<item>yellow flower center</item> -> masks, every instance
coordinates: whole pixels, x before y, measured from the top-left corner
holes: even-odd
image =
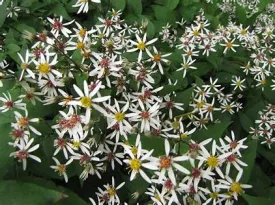
[[[155,194],[155,196],[154,196],[157,201],[161,201],[161,199],[159,195],[160,194]]]
[[[214,156],[210,156],[207,160],[207,163],[209,167],[217,167],[219,163],[218,158]]]
[[[205,102],[206,101],[201,101],[197,103],[196,106],[198,108],[202,108],[204,106]]]
[[[138,43],[137,48],[140,50],[144,50],[145,48],[145,43],[141,41],[141,42]]]
[[[81,37],[84,37],[86,33],[86,29],[85,28],[81,28],[78,33]],[[88,0],[80,0],[83,2],[88,2]]]
[[[217,192],[213,192],[209,194],[210,196],[210,198],[215,199],[219,198],[218,197],[218,193]]]
[[[44,74],[48,74],[50,71],[50,67],[48,63],[43,63],[39,65],[38,68],[39,71]]]
[[[84,47],[84,46],[83,42],[77,42],[76,46],[78,50],[79,49],[83,49]]]
[[[73,147],[74,147],[78,149],[81,143],[79,142],[81,141],[74,141],[73,143]]]
[[[183,141],[184,140],[186,139],[188,135],[186,133],[182,133],[181,135],[180,133],[180,137]]]
[[[123,120],[125,115],[124,114],[124,113],[119,112],[115,114],[115,119],[119,122]]]
[[[21,69],[25,69],[28,68],[29,65],[26,63],[22,63],[21,65]]]
[[[178,129],[180,125],[179,121],[175,121],[173,122],[172,123],[172,128],[174,129]]]
[[[82,97],[80,101],[83,107],[87,108],[91,106],[92,101],[91,98],[85,96],[83,97]]]
[[[239,81],[237,81],[236,84],[237,87],[241,87],[242,85],[243,84]]]
[[[242,191],[241,184],[236,182],[231,184],[230,190],[238,194]]]
[[[59,164],[61,165],[57,165],[57,170],[59,175],[62,175],[65,171],[66,173],[66,165],[64,164]]]
[[[136,146],[133,146],[131,150],[131,152],[134,154],[132,155],[137,155],[138,149]]]
[[[271,30],[267,32],[267,36],[271,36],[273,33]]]
[[[264,79],[260,81],[261,85],[265,85],[266,84],[266,80]]]
[[[22,127],[24,127],[28,125],[29,123],[29,119],[27,118],[22,117],[22,119],[21,117],[18,121],[18,124]]]
[[[153,57],[155,62],[159,62],[161,59],[161,55],[159,54],[155,54]]]
[[[230,105],[226,105],[225,108],[226,111],[230,111],[231,110],[231,106]]]
[[[141,166],[141,161],[138,159],[133,159],[131,160],[130,161],[130,167],[132,170],[139,171],[139,170]]]
[[[199,31],[198,30],[194,30],[193,33],[194,36],[199,36]]]
[[[247,33],[248,32],[244,29],[242,30],[241,31],[241,35],[245,36]]]
[[[107,191],[110,197],[111,196],[115,196],[116,194],[116,190],[112,187],[110,187]]]
[[[228,48],[232,48],[233,47],[233,43],[232,45],[231,41],[230,41],[226,43],[226,47]]]

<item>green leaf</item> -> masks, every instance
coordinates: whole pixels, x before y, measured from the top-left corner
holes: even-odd
[[[129,9],[131,13],[131,10],[134,14],[139,15],[142,13],[142,1],[140,0],[127,0],[127,6]]]
[[[8,53],[15,53],[19,51],[20,51],[20,47],[18,45],[14,44],[9,44],[5,47],[8,49]]]
[[[243,151],[242,161],[244,162],[249,166],[243,167],[243,175],[241,180],[245,183],[247,183],[251,175],[251,172],[253,168],[253,164],[254,165],[257,152],[257,145],[258,141],[256,140],[251,140],[246,144],[248,147],[249,148]]]
[[[226,129],[226,128],[232,123],[227,121],[215,124],[212,124],[208,126],[207,125],[207,130],[203,128],[197,131],[192,135],[192,139],[195,140],[202,141],[206,139],[211,138],[215,140],[217,140],[222,137],[222,136]]]
[[[171,23],[175,23],[175,19],[176,20],[174,15],[173,12],[166,7],[157,5],[153,5],[152,7],[154,11],[156,19],[165,23],[169,22]]]
[[[146,31],[148,36],[149,39],[150,37],[150,39],[154,37],[155,33],[155,27],[153,23],[149,20],[147,18],[148,22],[147,29]]]
[[[174,10],[177,6],[179,4],[180,0],[166,0],[166,2],[165,6],[171,10]]]
[[[7,7],[7,4],[9,3],[5,2],[7,3],[3,3],[0,7],[0,29],[4,23],[5,20],[7,15],[7,9],[6,11]]]
[[[183,108],[186,109],[187,109],[188,106],[192,98],[191,99],[193,91],[194,88],[192,87],[190,88],[189,88],[182,92],[178,92],[176,96],[175,96],[173,100],[176,102],[180,103],[184,103]]]
[[[36,205],[41,204],[39,205],[53,204],[61,199],[62,195],[63,194],[59,192],[54,190],[44,188],[40,186],[30,183],[26,183],[18,182],[14,180],[10,180],[12,181],[1,181],[0,186],[0,194],[1,204],[18,205]]]
[[[267,198],[261,197],[252,196],[245,194],[243,194],[242,197],[246,200],[249,205],[254,205],[267,204],[265,205],[270,204],[269,200]]]
[[[244,24],[245,23],[247,18],[246,15],[246,10],[243,8],[245,7],[243,7],[238,4],[236,6],[236,15],[240,22],[240,23]]]
[[[125,9],[126,5],[126,0],[112,0],[111,3],[114,8],[114,9],[123,11]]]
[[[7,173],[8,169],[13,163],[13,160],[10,156],[9,158],[10,153],[14,151],[14,148],[7,143],[11,141],[10,135],[11,129],[10,123],[4,123],[4,121],[12,121],[12,118],[8,117],[1,113],[0,116],[0,128],[1,132],[0,139],[0,178],[1,178]],[[1,200],[1,196],[0,198]]]
[[[63,3],[57,3],[56,6],[55,6],[51,8],[51,12],[57,15],[61,16],[65,19],[67,20],[71,20],[71,18],[67,12],[65,8],[62,4]]]
[[[253,123],[250,118],[247,117],[247,115],[241,112],[239,112],[239,116],[241,124],[244,130],[248,133],[251,131],[250,127],[253,127]]]
[[[179,88],[178,86],[174,85],[165,85],[161,91],[159,93],[160,96],[164,96],[170,93],[171,93]]]

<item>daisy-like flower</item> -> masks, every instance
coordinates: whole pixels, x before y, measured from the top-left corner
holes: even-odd
[[[221,189],[225,189],[230,193],[232,194],[235,200],[238,200],[238,195],[242,194],[244,193],[243,189],[252,188],[252,186],[247,184],[242,184],[238,181],[241,179],[237,178],[238,179],[234,180],[228,176],[225,176],[225,179],[219,179],[220,184],[216,185],[216,187]]]
[[[142,153],[141,143],[137,147],[137,151],[136,155],[133,154],[131,150],[127,147],[124,147],[126,152],[130,157],[130,159],[128,159],[122,160],[128,165],[131,170],[130,180],[132,181],[138,173],[149,183],[151,183],[151,180],[147,175],[142,169],[142,167],[152,170],[157,170],[158,168],[155,163],[150,162],[143,162],[150,159],[153,152],[153,150],[150,151],[145,154]]]
[[[119,184],[116,188],[115,183],[114,177],[112,177],[112,183],[113,184],[109,185],[110,184],[104,185],[104,187],[106,190],[109,196],[109,203],[113,205],[116,204],[120,204],[120,200],[117,194],[117,190],[119,190],[125,183],[126,182],[122,182],[120,185]]]
[[[148,48],[146,47],[152,44],[157,41],[157,38],[155,38],[147,42],[146,43],[147,34],[145,33],[143,37],[143,39],[141,39],[136,33],[136,36],[137,42],[130,40],[131,43],[137,47],[135,48],[129,49],[128,52],[134,52],[138,50],[139,50],[138,61],[139,62],[141,62],[142,56],[144,49],[147,53],[148,51],[147,52]]]
[[[0,97],[0,101],[4,104],[0,106],[1,113],[2,112],[6,112],[15,108],[23,110],[26,112],[27,112],[26,108],[26,104],[25,103],[21,103],[22,101],[22,99],[21,99],[14,101],[13,101],[11,96],[9,92],[7,92],[7,96],[5,93],[3,93],[4,97]]]
[[[151,59],[148,60],[153,62],[153,63],[151,67],[151,69],[156,68],[154,67],[158,66],[158,68],[161,74],[164,74],[163,69],[161,62],[166,63],[166,64],[170,61],[164,58],[167,57],[171,55],[173,53],[162,54],[161,56],[161,53],[157,51],[156,47],[154,46],[153,45],[153,49],[154,53],[152,54],[147,48],[146,51],[148,55],[149,55]]]
[[[208,151],[204,146],[200,146],[200,151],[198,152],[202,155],[196,158],[200,160],[199,165],[199,166],[205,162],[206,162],[207,167],[207,171],[212,171],[214,168],[221,178],[224,178],[224,175],[220,167],[222,163],[226,160],[226,158],[232,154],[231,152],[228,152],[220,154],[217,155],[217,150],[220,150],[220,147],[218,147],[215,140],[212,143],[212,151],[210,154]]]
[[[71,21],[66,23],[62,23],[63,19],[63,18],[61,15],[59,19],[57,18],[52,19],[48,17],[47,18],[48,20],[52,25],[51,33],[57,38],[58,37],[60,32],[66,37],[68,38],[70,36],[68,35],[72,33],[73,32],[65,27],[66,26],[72,24],[74,20]]]
[[[57,60],[57,56],[56,54],[50,63],[50,55],[48,52],[44,55],[40,55],[40,57],[39,61],[34,60],[34,64],[38,67],[36,67],[39,73],[39,80],[43,77],[49,77],[49,79],[53,82],[55,82],[55,76],[62,78],[62,73],[61,73],[55,69],[54,68],[58,61]]]
[[[129,102],[126,102],[126,103],[122,109],[121,111],[119,104],[115,98],[115,106],[107,106],[110,112],[109,114],[108,112],[108,116],[111,120],[109,121],[107,129],[108,128],[110,128],[114,126],[117,126],[119,131],[121,135],[125,135],[131,131],[132,127],[128,121],[125,118],[131,117],[135,115],[135,113],[133,113],[127,114],[126,112],[129,108]],[[116,138],[116,142],[118,142],[118,140],[120,139]]]
[[[20,81],[21,81],[24,75],[25,71],[34,79],[35,79],[35,75],[33,71],[30,68],[30,64],[31,64],[33,60],[31,60],[33,59],[29,60],[30,57],[29,52],[30,51],[26,50],[25,57],[25,59],[22,57],[20,53],[17,53],[21,61],[21,63],[20,67],[22,70],[19,80]]]
[[[89,0],[77,0],[77,2],[73,5],[71,6],[74,7],[79,7],[77,14],[82,13],[80,12],[87,13],[89,9]]]
[[[88,85],[87,81],[86,80],[83,82],[84,86],[84,94],[82,91],[78,86],[74,84],[73,86],[75,90],[80,97],[76,98],[77,99],[69,102],[68,101],[68,105],[77,105],[85,108],[86,110],[85,118],[84,123],[87,124],[89,123],[91,115],[91,107],[95,108],[96,110],[105,115],[106,115],[106,111],[101,107],[95,103],[103,102],[109,99],[111,97],[109,96],[100,97],[94,98],[94,97],[98,92],[101,86],[101,81],[99,81],[97,85],[91,90]]]
[[[112,170],[116,169],[115,168],[115,162],[119,163],[121,166],[122,164],[121,158],[122,160],[124,157],[124,153],[119,153],[117,150],[117,144],[115,144],[115,147],[114,145],[112,152],[110,148],[106,146],[106,149],[102,151],[107,155],[100,160],[104,161],[106,160],[110,163],[111,163]]]
[[[192,69],[197,69],[196,67],[192,66],[191,65],[196,61],[189,58],[186,60],[186,58],[183,54],[182,56],[183,60],[183,63],[181,63],[181,67],[178,69],[176,70],[179,71],[183,70],[183,78],[186,76],[187,70]]]
[[[13,157],[18,159],[18,161],[23,163],[23,170],[26,170],[27,164],[27,158],[31,158],[36,161],[41,163],[41,159],[34,155],[29,153],[33,152],[39,148],[39,144],[35,145],[31,147],[32,144],[34,140],[34,138],[32,138],[26,144],[24,143],[15,144],[11,143],[9,144],[15,146],[20,149],[19,150],[10,154],[10,157]]]
[[[220,193],[220,189],[215,186],[214,180],[211,180],[211,190],[207,188],[200,187],[200,190],[206,194],[210,195],[209,196],[209,198],[202,204],[204,205],[211,204],[215,205],[220,204],[221,201],[225,200],[228,196],[226,194],[222,194]],[[212,202],[212,203],[209,202],[213,201]]]
[[[152,106],[146,109],[144,105],[141,100],[138,100],[139,105],[141,109],[142,110],[139,110],[134,108],[130,108],[131,111],[136,114],[131,114],[132,118],[130,118],[130,121],[134,121],[141,122],[140,128],[140,132],[143,132],[150,131],[150,127],[152,127],[157,130],[160,125],[159,119],[158,121],[157,118],[156,118],[159,111],[159,104],[156,103]]]
[[[61,164],[58,160],[57,158],[53,157],[51,158],[55,161],[56,165],[53,165],[49,167],[55,170],[55,172],[58,172],[58,175],[61,176],[63,175],[64,178],[66,183],[68,182],[68,176],[66,172],[67,171],[67,167],[73,160],[73,158],[69,159],[65,164]]]
[[[33,118],[31,119],[27,117],[27,114],[24,118],[19,112],[15,111],[14,113],[15,115],[16,123],[12,123],[11,126],[15,128],[21,128],[26,129],[26,128],[32,131],[33,133],[37,135],[41,135],[41,133],[32,126],[31,127],[30,122],[39,122],[39,119],[37,118]]]
[[[151,185],[151,187],[147,188],[148,191],[144,193],[148,195],[149,195],[151,199],[154,203],[154,204],[159,205],[167,204],[166,203],[165,197],[164,199],[165,192],[160,192],[155,186]]]
[[[187,156],[180,156],[174,157],[170,155],[170,145],[168,140],[166,138],[165,141],[165,156],[160,157],[160,158],[155,161],[157,163],[160,170],[159,176],[158,180],[160,181],[165,177],[165,173],[168,172],[168,176],[171,180],[173,184],[176,184],[176,178],[173,169],[174,168],[185,174],[190,174],[190,171],[178,163],[176,162],[180,162],[189,160],[189,157]]]
[[[236,40],[234,39],[232,40],[224,40],[226,41],[225,44],[220,44],[221,46],[225,46],[225,48],[223,52],[224,53],[225,53],[229,50],[231,50],[235,52],[237,51],[233,48],[236,47],[240,46],[237,44],[233,44],[233,42]]]
[[[236,88],[240,89],[242,91],[244,90],[242,89],[246,87],[242,84],[245,82],[245,79],[241,80],[240,77],[236,76],[235,75],[235,79],[232,79],[232,81],[231,85],[236,87],[233,88],[235,89],[234,90],[238,89]]]

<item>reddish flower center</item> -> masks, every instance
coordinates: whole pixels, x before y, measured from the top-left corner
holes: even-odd
[[[171,190],[173,187],[174,186],[171,180],[169,179],[167,179],[164,184],[164,187],[169,190]]]
[[[236,140],[235,140],[230,143],[230,147],[233,149],[237,147],[238,144]]]
[[[150,115],[151,114],[147,111],[142,111],[144,112],[140,113],[142,119],[149,119]]]
[[[4,103],[6,107],[10,109],[13,108],[14,104],[14,102],[12,101],[8,101]]]
[[[57,30],[61,30],[63,26],[61,22],[56,20],[55,19],[53,26],[53,28]]]
[[[28,156],[28,152],[24,150],[21,150],[16,153],[16,157],[20,160],[26,159]]]
[[[24,135],[24,130],[22,129],[16,129],[12,131],[12,136],[14,136],[16,138],[22,138]]]
[[[163,168],[167,169],[171,167],[172,162],[170,157],[169,157],[163,156],[165,157],[161,157],[159,162],[160,164],[160,168],[162,169]]]
[[[237,158],[235,154],[232,154],[228,156],[227,159],[228,162],[234,162],[236,159]]]
[[[195,178],[199,178],[200,176],[200,170],[198,168],[194,168],[196,169],[193,169],[192,174],[193,177]]]
[[[169,109],[173,108],[174,104],[174,102],[170,101],[168,102],[166,102],[166,107]]]
[[[100,63],[101,67],[106,68],[110,67],[109,66],[109,60],[107,58],[103,58]]]

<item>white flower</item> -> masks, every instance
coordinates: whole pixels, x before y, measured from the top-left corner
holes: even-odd
[[[150,151],[145,154],[142,154],[142,150],[141,145],[140,143],[137,147],[137,152],[136,157],[129,148],[125,147],[125,150],[128,155],[129,153],[130,159],[125,159],[124,162],[128,165],[131,170],[131,174],[130,179],[132,181],[138,173],[149,183],[151,183],[151,180],[147,175],[142,169],[142,167],[152,170],[157,170],[158,168],[155,163],[149,162],[144,162],[145,160],[149,160],[153,151],[153,150]]]
[[[67,167],[73,160],[72,158],[65,163],[66,164],[61,164],[58,160],[57,158],[53,157],[51,158],[55,161],[56,165],[53,165],[49,167],[53,169],[57,172],[58,172],[59,177],[60,176],[63,175],[64,178],[66,183],[68,182],[68,176],[66,172],[67,171]]]
[[[63,21],[63,17],[61,15],[59,19],[58,18],[52,19],[48,17],[47,18],[48,20],[52,25],[51,33],[57,38],[59,35],[60,30],[65,37],[69,37],[69,33],[70,34],[73,32],[71,31],[65,27],[64,26],[70,25],[74,20],[71,21],[63,24],[62,21]]]
[[[37,118],[33,118],[31,119],[27,117],[27,114],[24,118],[19,112],[15,111],[14,113],[15,115],[16,123],[12,123],[12,125],[11,126],[15,128],[25,128],[23,129],[27,128],[30,129],[33,133],[37,135],[41,135],[41,133],[32,126],[31,127],[30,122],[39,122],[39,119]]]
[[[85,108],[86,110],[85,119],[84,123],[87,124],[89,123],[91,115],[91,107],[95,108],[96,110],[105,115],[106,115],[106,111],[100,106],[95,103],[103,102],[109,99],[111,97],[109,96],[100,97],[94,98],[94,97],[98,92],[101,86],[101,81],[97,82],[99,83],[91,91],[86,80],[83,82],[84,86],[84,94],[82,91],[78,86],[74,84],[73,86],[75,90],[80,97],[76,98],[77,99],[69,102],[68,101],[68,105],[78,105]]]
[[[128,52],[133,52],[139,50],[138,61],[139,62],[141,62],[142,56],[142,54],[144,50],[148,52],[147,50],[148,50],[147,46],[152,44],[157,41],[157,38],[155,38],[147,42],[146,41],[147,34],[145,33],[143,37],[143,39],[141,39],[136,33],[136,36],[137,42],[135,42],[131,40],[129,41],[134,45],[136,45],[136,48],[131,48],[133,49],[128,50]]]
[[[0,101],[4,104],[0,107],[1,112],[6,112],[15,108],[23,110],[26,112],[27,112],[26,108],[26,104],[25,103],[21,103],[22,101],[22,99],[14,101],[13,101],[9,92],[7,92],[7,96],[5,93],[3,93],[4,97],[0,97]]]
[[[23,170],[26,170],[27,164],[27,158],[31,158],[36,161],[41,163],[41,159],[34,155],[33,155],[29,153],[33,152],[39,148],[39,144],[35,145],[32,148],[31,145],[35,139],[33,138],[26,143],[14,144],[11,143],[9,144],[15,146],[19,148],[19,150],[10,154],[10,158],[12,156],[18,159],[19,162],[23,162]]]
[[[242,89],[246,87],[243,85],[243,84],[245,80],[246,79],[241,80],[240,77],[235,76],[235,79],[232,79],[232,81],[231,85],[234,86],[235,86],[234,89],[235,91],[238,87],[242,92],[244,90]]]
[[[176,178],[173,169],[174,168],[185,174],[190,174],[190,171],[178,163],[176,162],[180,162],[185,161],[189,159],[189,157],[185,155],[181,156],[174,157],[170,155],[170,145],[168,140],[166,138],[165,141],[165,153],[166,155],[161,157],[158,159],[157,160],[158,166],[160,170],[159,176],[158,180],[161,181],[165,176],[166,170],[168,173],[168,175],[171,180],[173,184],[176,184]]]
[[[26,71],[29,75],[30,76],[34,79],[35,79],[35,75],[31,69],[30,68],[30,64],[31,64],[33,60],[29,60],[30,54],[29,56],[29,52],[30,51],[26,50],[25,59],[22,57],[20,53],[17,53],[21,61],[21,65],[20,66],[22,70],[19,80],[20,81],[21,81],[25,72]]]
[[[119,190],[125,183],[126,182],[122,182],[120,185],[119,184],[116,188],[115,183],[114,177],[112,177],[112,185],[106,184],[108,185],[104,185],[104,187],[106,190],[109,196],[109,201],[112,205],[116,204],[120,204],[120,200],[117,194],[117,190]]]
[[[228,176],[225,176],[225,179],[219,179],[220,184],[216,185],[216,187],[222,189],[226,189],[226,190],[231,192],[235,200],[238,200],[238,195],[242,194],[243,193],[243,189],[250,188],[252,188],[252,186],[247,184],[241,184],[237,178],[235,181]]]

